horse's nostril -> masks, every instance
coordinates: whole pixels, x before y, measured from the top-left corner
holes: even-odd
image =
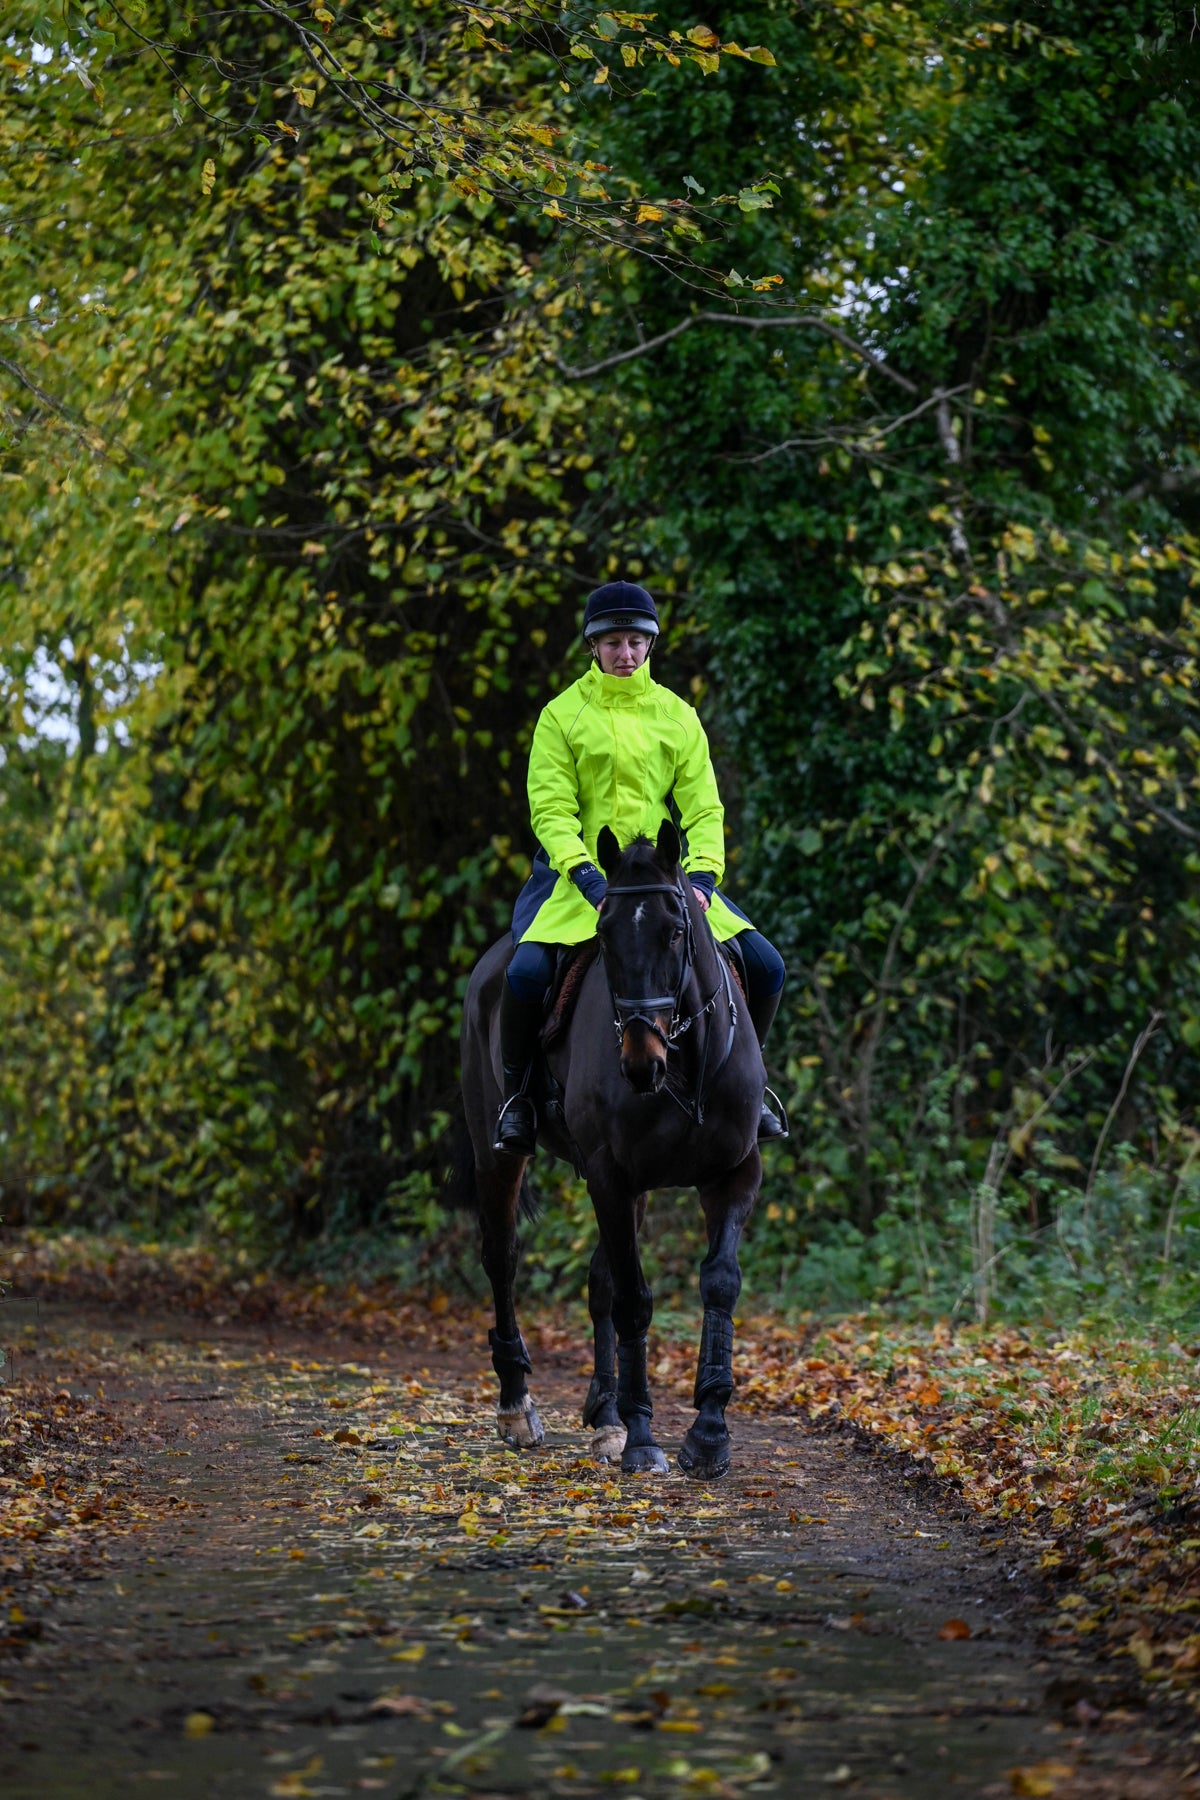
[[[637,1093],[646,1094],[658,1091],[663,1077],[661,1065],[654,1059],[622,1057],[620,1067],[622,1076]]]

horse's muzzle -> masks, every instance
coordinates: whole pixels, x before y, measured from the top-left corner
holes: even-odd
[[[663,1037],[638,1020],[627,1025],[622,1035],[620,1065],[620,1070],[623,1077],[637,1093],[645,1095],[658,1093],[663,1087],[668,1072],[665,1048],[665,1022],[663,1028]]]

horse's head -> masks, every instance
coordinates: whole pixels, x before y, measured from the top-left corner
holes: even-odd
[[[613,998],[620,1041],[622,1075],[638,1093],[658,1093],[666,1078],[669,1035],[691,959],[691,916],[679,868],[681,844],[674,826],[665,820],[654,844],[640,836],[622,852],[613,833],[606,826],[599,835],[598,858],[609,884],[598,922],[600,945]]]

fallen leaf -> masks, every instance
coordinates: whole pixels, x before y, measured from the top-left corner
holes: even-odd
[[[1045,1800],[1056,1793],[1061,1783],[1075,1774],[1075,1766],[1056,1761],[1046,1761],[1039,1764],[1013,1768],[1009,1773],[1010,1784],[1014,1793],[1026,1800]]]
[[[430,1710],[429,1702],[417,1695],[397,1693],[379,1695],[367,1708],[368,1715],[378,1717],[429,1716]]]

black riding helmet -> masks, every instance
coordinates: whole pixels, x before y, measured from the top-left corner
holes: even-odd
[[[661,628],[655,603],[649,592],[639,585],[625,581],[615,581],[600,586],[588,596],[583,617],[582,635],[586,643],[606,631],[622,629],[639,631],[656,638]]]

